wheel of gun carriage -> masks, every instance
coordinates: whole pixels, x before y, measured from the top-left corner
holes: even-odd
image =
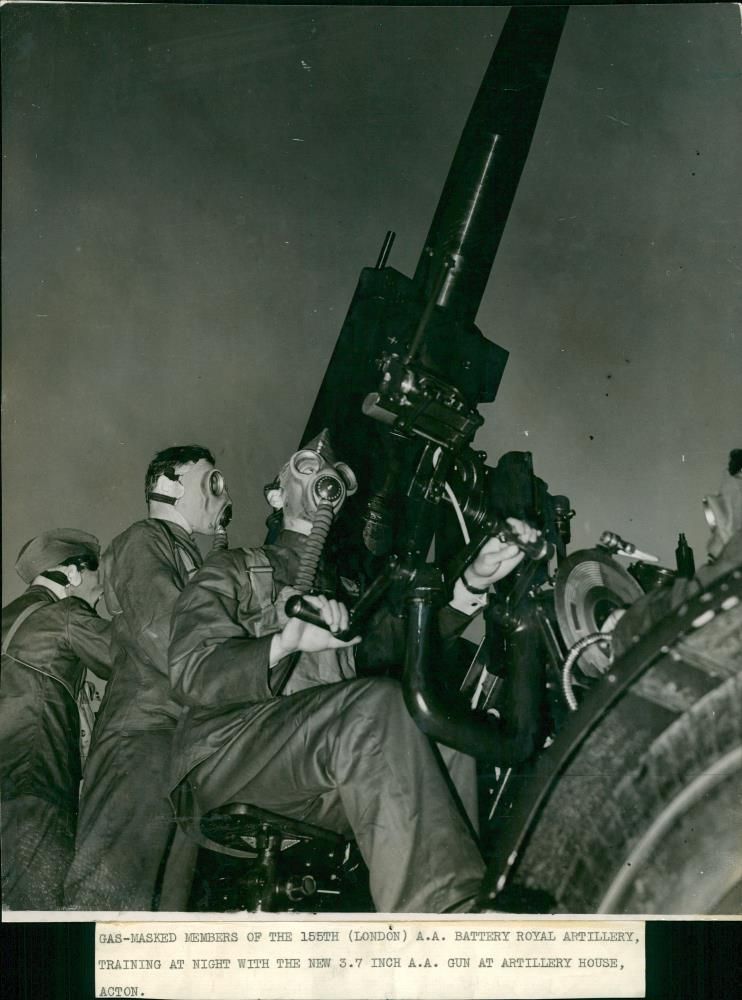
[[[511,881],[511,888],[550,902],[549,911],[567,913],[695,914],[730,914],[742,911],[742,624],[742,610],[738,605],[672,647],[623,695],[575,754],[542,810],[527,841]]]

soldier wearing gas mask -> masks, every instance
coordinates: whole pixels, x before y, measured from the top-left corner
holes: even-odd
[[[148,910],[156,908],[155,894],[159,871],[173,832],[173,819],[167,795],[172,736],[181,709],[170,693],[167,661],[170,621],[177,596],[203,561],[193,533],[212,535],[218,548],[226,544],[225,528],[231,514],[231,502],[222,474],[216,470],[211,452],[201,446],[179,446],[159,452],[148,467],[144,486],[149,515],[116,537],[103,556],[105,602],[112,617],[112,648],[114,671],[98,715],[90,754],[85,768],[74,862],[66,884],[65,903],[68,908],[92,910]]]
[[[170,649],[170,678],[175,695],[186,707],[174,739],[173,802],[180,817],[190,817],[197,837],[199,816],[229,802],[242,801],[354,837],[369,869],[371,895],[378,912],[441,912],[470,909],[484,870],[471,828],[450,790],[436,753],[406,711],[399,682],[385,677],[355,678],[355,662],[364,655],[364,640],[342,641],[334,635],[348,626],[348,611],[342,602],[326,594],[307,597],[330,631],[285,615],[286,598],[305,587],[320,563],[316,589],[325,587],[319,554],[329,521],[357,486],[350,468],[335,460],[325,433],[293,456],[266,490],[268,502],[283,513],[283,526],[273,545],[217,553],[191,580],[176,603]],[[521,561],[517,547],[492,539],[468,569],[453,601],[463,602],[463,611],[450,605],[440,611],[439,628],[444,640],[460,633],[483,602],[481,592]],[[385,650],[376,642],[368,644],[385,664],[404,650]],[[530,539],[530,528],[513,521]]]

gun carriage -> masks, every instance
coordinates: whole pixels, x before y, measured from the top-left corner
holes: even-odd
[[[648,590],[693,574],[692,557],[685,549],[675,570],[651,566],[649,557],[609,531],[594,548],[569,553],[571,502],[537,476],[530,452],[508,452],[492,466],[473,440],[484,421],[477,407],[496,398],[509,353],[483,335],[474,321],[530,148],[568,8],[527,6],[511,10],[467,121],[412,279],[388,265],[395,234],[388,231],[374,267],[364,268],[299,447],[327,429],[335,451],[354,470],[359,485],[319,544],[331,547],[332,561],[356,590],[347,637],[361,633],[381,604],[407,623],[406,658],[399,675],[410,715],[429,738],[478,758],[482,797],[481,843],[489,866],[479,906],[513,912],[735,912],[742,901],[742,874],[733,815],[742,790],[742,695],[739,633],[742,575],[738,568],[716,580],[636,641],[629,653],[612,663],[603,629],[613,611],[629,606]],[[460,639],[459,655],[443,668],[432,625],[436,610],[450,595],[454,582],[490,535],[515,540],[506,518],[519,517],[539,529],[538,541],[523,546],[527,558],[489,596],[480,646]],[[323,624],[298,596],[287,604],[287,613]],[[634,557],[627,570],[616,556]]]
[[[383,600],[408,618],[407,655],[401,678],[410,714],[429,737],[478,757],[483,791],[482,842],[490,866],[480,902],[484,907],[536,912],[729,912],[740,890],[730,807],[739,788],[740,720],[739,652],[732,651],[725,670],[691,654],[700,629],[721,634],[739,633],[740,572],[733,572],[654,628],[624,658],[611,665],[601,629],[613,610],[627,607],[649,590],[694,572],[687,550],[675,570],[652,566],[644,554],[608,531],[596,547],[569,554],[571,503],[536,475],[529,452],[508,452],[492,467],[473,441],[483,422],[478,406],[496,399],[508,352],[483,336],[474,322],[529,150],[568,8],[523,8],[511,10],[462,134],[414,275],[411,279],[388,265],[394,234],[387,232],[375,267],[364,269],[301,442],[328,428],[338,454],[354,468],[360,485],[332,529],[332,551],[345,576],[361,582],[350,631],[360,632],[373,608]],[[542,533],[520,566],[488,599],[484,639],[464,666],[443,677],[429,628],[434,610],[487,536],[507,531],[507,515],[524,518]],[[696,733],[716,701],[727,706],[730,720],[723,734]],[[662,843],[674,821],[685,829],[708,827],[683,849]],[[682,879],[675,890],[666,877],[682,855]],[[695,732],[696,758],[676,749]],[[706,864],[716,879],[692,878]],[[635,557],[627,570],[616,556]],[[729,864],[712,864],[714,850]],[[703,777],[714,759],[713,779]]]

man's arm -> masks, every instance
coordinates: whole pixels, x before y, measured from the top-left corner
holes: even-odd
[[[308,604],[317,611],[328,628],[314,626],[297,618],[289,618],[280,632],[274,635],[270,655],[270,667],[274,667],[287,657],[302,652],[312,653],[341,648],[359,643],[360,637],[347,641],[335,638],[334,633],[341,632],[348,628],[349,614],[345,604],[320,594],[303,597]],[[299,593],[291,588],[285,588],[282,594],[284,601],[292,594]]]
[[[116,545],[115,550],[104,555],[106,600],[112,613],[123,612],[129,627],[129,637],[137,646],[142,656],[164,675],[168,675],[168,652],[170,625],[173,609],[185,582],[175,561],[171,539],[163,527],[144,522],[134,526]],[[118,606],[111,607],[111,591]]]
[[[212,556],[187,585],[177,599],[172,617],[169,653],[169,675],[174,697],[183,704],[202,707],[212,707],[263,700],[272,696],[269,683],[270,653],[273,635],[251,636],[240,623],[240,608],[251,608],[254,602],[248,573],[241,550],[235,549]]]
[[[112,667],[112,659],[110,646],[111,622],[100,617],[82,601],[70,600],[67,615],[67,636],[70,646],[82,664],[103,680],[110,678]]]
[[[211,558],[184,590],[177,603],[173,617],[170,651],[170,679],[175,697],[184,704],[202,707],[214,707],[265,700],[274,696],[275,678],[285,678],[288,657],[300,652],[311,652],[348,645],[335,639],[326,631],[292,618],[281,628],[276,615],[275,631],[258,637],[250,635],[240,622],[255,606],[247,564],[242,550],[231,550]],[[318,597],[309,599],[335,632],[347,626],[347,610],[337,602]]]
[[[445,639],[460,634],[474,616],[486,606],[488,594],[493,586],[512,572],[524,558],[524,552],[515,544],[502,540],[498,537],[491,537],[485,543],[454,585],[452,600],[439,612],[439,626],[441,637]],[[514,518],[507,518],[508,524],[523,543],[533,542],[538,536],[537,530],[524,522]]]
[[[452,600],[439,610],[437,617],[438,630],[445,651],[452,642],[463,633],[473,619],[486,605],[488,592],[495,583],[509,574],[523,560],[523,552],[515,545],[495,537],[488,540],[454,585]],[[404,656],[406,622],[383,609],[372,618],[367,635],[357,655],[359,667],[372,671],[399,666]],[[523,522],[510,518],[508,522],[524,541],[532,541],[538,536],[535,530]]]

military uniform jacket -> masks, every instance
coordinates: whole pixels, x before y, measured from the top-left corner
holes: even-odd
[[[46,587],[35,585],[2,610],[3,645],[14,624],[26,610],[34,608],[15,630],[2,657],[2,675],[0,679],[0,768],[3,798],[34,794],[60,806],[75,808],[80,778],[79,719],[76,699],[88,668],[101,678],[108,678],[111,669],[110,622],[100,618],[88,604],[76,597],[60,599]]]
[[[191,536],[180,526],[160,519],[148,518],[134,524],[113,540],[103,557],[105,602],[112,616],[112,644],[114,670],[97,717],[94,742],[111,732],[130,732],[174,729],[181,707],[173,698],[170,691],[167,657],[171,616],[176,600],[191,575],[202,564],[202,557]]]
[[[259,716],[261,702],[314,686],[355,677],[354,659],[363,662],[365,671],[400,663],[404,652],[404,622],[386,613],[371,626],[371,632],[359,646],[315,653],[286,658],[270,669],[271,636],[283,627],[277,600],[281,589],[294,581],[305,536],[283,530],[276,543],[259,549],[233,549],[212,555],[179,597],[173,617],[170,651],[170,674],[174,697],[186,707],[174,741],[173,787],[195,766],[228,743],[236,729],[251,715]],[[443,638],[453,638],[469,624],[469,617],[447,606],[439,614],[439,629]]]

